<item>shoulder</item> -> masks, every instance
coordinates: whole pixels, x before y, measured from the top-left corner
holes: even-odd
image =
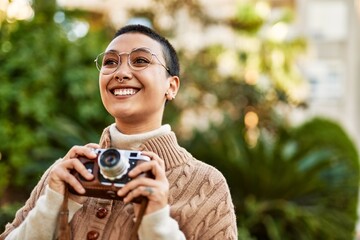
[[[213,166],[206,163],[200,160],[198,160],[194,158],[193,160],[188,163],[193,166],[194,170],[193,174],[202,179],[204,179],[204,181],[208,181],[213,184],[217,184],[219,183],[226,184],[226,180],[223,174],[218,169]]]
[[[196,195],[200,194],[203,197],[210,197],[210,196],[222,198],[223,197],[229,195],[229,188],[226,180],[223,174],[219,170],[212,166],[208,164],[194,158],[182,165],[172,169],[167,173],[170,184],[172,189],[171,190],[175,189],[178,194],[181,192],[187,196]]]

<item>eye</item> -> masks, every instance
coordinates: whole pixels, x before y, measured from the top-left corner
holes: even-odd
[[[106,54],[105,54],[103,58],[102,65],[102,66],[110,68],[117,67],[119,63],[119,58],[116,54],[110,53]]]
[[[143,68],[148,66],[151,63],[152,55],[151,53],[143,49],[138,49],[130,53],[130,64],[135,67],[139,68]]]
[[[150,59],[147,58],[142,56],[138,56],[132,59],[131,60],[131,64],[134,66],[140,67],[148,65],[150,63]]]
[[[107,59],[103,61],[103,66],[110,66],[108,67],[113,66],[114,66],[118,65],[118,61],[114,59]]]

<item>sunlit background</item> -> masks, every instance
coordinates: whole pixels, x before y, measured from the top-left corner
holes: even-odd
[[[360,36],[359,3],[354,0],[210,0],[167,1],[155,0],[121,1],[116,0],[58,0],[51,21],[62,28],[73,52],[88,38],[96,39],[80,52],[95,56],[95,50],[99,53],[111,37],[112,31],[126,24],[137,23],[146,25],[160,31],[169,38],[179,52],[182,68],[182,88],[166,119],[171,123],[185,145],[194,146],[195,155],[204,156],[200,147],[195,144],[200,135],[211,143],[220,134],[212,132],[229,121],[234,122],[249,149],[257,149],[263,139],[282,133],[282,126],[297,127],[316,117],[324,118],[339,124],[356,148],[360,150],[360,96],[357,92],[360,88]],[[20,23],[31,23],[36,17],[33,0],[0,0],[0,27],[2,31],[0,63],[19,46],[7,36],[18,28]],[[92,83],[83,81],[72,86],[68,97],[83,103],[79,113],[95,123],[101,125],[91,110],[101,106],[94,103],[86,105],[86,101],[95,90],[96,80]],[[0,150],[0,155],[8,166],[0,172],[9,177],[11,173],[21,174],[21,160],[26,154],[17,156],[15,160],[9,160],[18,147],[30,148],[32,139]],[[51,128],[65,129],[82,137],[70,139],[69,144],[96,138],[101,126],[86,135],[82,129],[71,121],[70,115],[65,110],[58,122],[54,122]],[[6,209],[7,203],[17,197],[25,198],[15,192],[5,195],[10,186],[21,186],[23,179],[14,184],[2,178],[4,196],[0,203],[6,211],[13,213],[13,208]],[[3,99],[0,118],[2,122],[0,136],[12,136],[11,125],[6,115],[14,105],[8,107]],[[46,115],[56,114],[50,109],[38,114],[31,106],[20,105],[20,114],[39,115],[35,121],[47,120]],[[259,217],[270,233],[267,239],[280,239],[273,231],[285,234],[278,229],[287,228],[274,222],[273,225]],[[69,68],[69,75],[96,79],[96,72],[90,69],[90,64],[83,63],[86,74]],[[46,150],[39,158],[53,157],[47,150],[61,154],[67,144],[62,145],[50,139],[47,144],[55,144],[57,148]],[[249,194],[245,205],[251,209],[256,207],[256,194]],[[244,225],[239,228],[240,236],[258,236]],[[9,96],[3,86],[5,74],[0,73],[0,90],[0,96]],[[40,102],[31,102],[31,95],[19,93],[19,98],[33,106]],[[240,146],[231,152],[238,157],[244,155]],[[36,136],[40,136],[54,134],[51,130],[37,132]],[[43,91],[44,99],[51,98],[51,92]],[[284,152],[291,151],[292,144],[285,144]],[[15,67],[13,76],[22,76]],[[25,123],[32,117],[25,117],[20,122]],[[26,170],[33,177],[32,167]],[[316,148],[315,136],[311,145]],[[94,34],[102,32],[102,39]],[[235,142],[224,145],[223,150]],[[48,10],[39,7],[38,12]],[[33,48],[31,42],[25,48]],[[35,41],[43,41],[40,36]],[[23,31],[20,36],[29,34]],[[31,126],[33,119],[26,124]],[[329,134],[330,139],[337,136]],[[37,156],[36,150],[32,155]],[[0,66],[1,71],[6,71]],[[246,213],[251,216],[251,211]]]
[[[324,115],[340,121],[360,147],[360,110],[358,106],[360,98],[357,92],[360,88],[358,79],[360,78],[358,53],[359,49],[359,20],[356,10],[358,2],[351,0],[279,0],[257,1],[219,0],[208,1],[204,0],[197,1],[201,8],[213,19],[214,23],[206,26],[198,20],[185,8],[177,10],[175,15],[171,15],[156,8],[156,1],[148,0],[137,1],[97,0],[79,0],[75,1],[57,0],[59,5],[68,9],[82,9],[92,12],[99,12],[115,29],[129,23],[140,23],[152,26],[148,18],[133,18],[130,13],[134,8],[138,11],[150,11],[156,9],[156,24],[164,30],[169,30],[176,26],[175,32],[172,40],[177,49],[188,49],[190,54],[194,54],[212,44],[218,43],[225,46],[226,50],[218,56],[219,60],[218,70],[221,75],[227,75],[236,74],[239,68],[233,48],[257,49],[259,44],[256,39],[248,39],[236,36],[231,28],[225,24],[221,24],[237,14],[237,2],[244,2],[253,3],[257,15],[268,22],[261,31],[260,37],[279,42],[299,36],[305,36],[308,41],[308,47],[306,52],[297,58],[299,70],[306,81],[301,83],[283,83],[294,101],[302,101],[309,98],[309,109],[291,112],[291,119],[296,122],[300,122],[312,115]],[[2,0],[1,8],[5,13],[8,21],[32,19],[34,13],[28,0],[15,0],[10,3],[6,0]],[[73,22],[68,32],[68,38],[72,41],[85,36],[89,28],[89,23],[85,21]],[[246,70],[245,79],[248,84],[261,84],[261,73],[257,72],[255,59],[254,67],[250,66]],[[296,14],[293,22],[281,21],[280,16],[287,9],[283,7],[290,7]],[[275,62],[285,61],[281,52],[273,52],[271,58]],[[203,119],[189,117],[190,125],[203,125]],[[65,20],[63,12],[57,12],[53,21],[60,23]],[[249,116],[247,125],[256,126],[256,116]],[[192,116],[188,112],[185,116]]]

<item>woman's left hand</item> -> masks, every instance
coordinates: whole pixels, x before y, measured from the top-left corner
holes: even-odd
[[[169,187],[169,183],[166,177],[165,172],[165,165],[163,160],[156,154],[152,152],[147,152],[143,151],[142,154],[149,157],[151,161],[142,163],[137,166],[127,174],[134,179],[129,182],[122,188],[118,191],[118,195],[122,197],[124,202],[127,203],[131,202],[135,198],[141,196],[146,196],[149,200],[145,215],[159,210],[165,207],[168,203]],[[155,178],[140,177],[136,178],[139,175],[146,172],[150,172]],[[137,205],[135,211],[139,210]]]

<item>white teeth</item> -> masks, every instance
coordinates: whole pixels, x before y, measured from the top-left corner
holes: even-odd
[[[138,91],[136,90],[131,88],[128,88],[124,89],[115,89],[114,91],[114,95],[119,96],[133,95],[134,94]]]

